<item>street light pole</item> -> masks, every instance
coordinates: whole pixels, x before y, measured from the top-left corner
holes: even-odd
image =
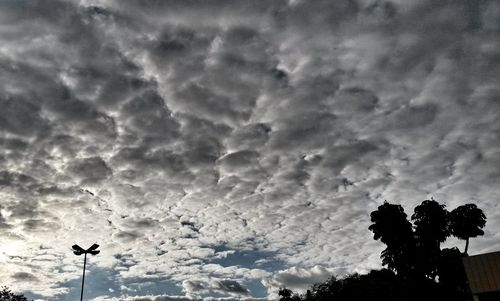
[[[73,253],[78,256],[84,254],[84,259],[83,274],[81,292],[81,296],[80,301],[83,301],[83,297],[84,285],[85,278],[86,262],[87,254],[96,255],[100,253],[100,251],[96,249],[100,246],[96,244],[94,244],[86,250],[85,250],[76,244],[72,246],[73,250],[74,250]]]
[[[86,259],[87,253],[84,253],[84,259],[83,274],[82,283],[81,292],[81,296],[80,301],[83,301],[83,295],[84,287],[85,275],[86,263]]]

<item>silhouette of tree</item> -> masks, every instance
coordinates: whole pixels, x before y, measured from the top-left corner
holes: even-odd
[[[481,209],[477,208],[476,204],[465,204],[451,211],[449,220],[450,224],[451,234],[459,239],[466,240],[466,244],[465,249],[463,253],[467,254],[469,243],[469,238],[484,235],[484,231],[482,229],[486,223],[486,217]]]
[[[374,234],[374,239],[383,242],[387,246],[381,255],[382,262],[389,269],[373,270],[364,275],[352,274],[340,279],[333,277],[325,282],[313,285],[305,294],[299,295],[285,288],[279,290],[280,301],[330,301],[359,300],[418,301],[422,300],[431,301],[451,300],[458,301],[470,301],[471,297],[462,260],[466,253],[461,253],[458,248],[445,249],[441,250],[440,245],[451,235],[467,240],[466,252],[469,238],[485,234],[481,229],[485,226],[486,218],[482,211],[472,204],[468,204],[457,208],[450,213],[446,210],[445,206],[432,199],[424,201],[414,209],[414,213],[411,217],[414,225],[409,222],[402,206],[385,202],[370,214],[372,224],[368,227]],[[435,280],[439,275],[439,281]]]
[[[361,275],[355,273],[339,279],[333,277],[326,282],[313,285],[312,289],[308,290],[306,294],[300,295],[294,294],[290,291],[286,296],[294,296],[298,297],[300,301],[329,301],[333,300],[338,301],[367,300],[403,301],[416,301],[424,300],[428,301],[447,300],[443,296],[437,283],[427,279],[420,281],[408,281],[388,269],[372,270],[367,274]],[[292,299],[281,298],[280,301],[287,301]],[[453,300],[456,301],[464,301],[462,300]]]
[[[445,241],[450,234],[450,231],[448,225],[448,218],[449,212],[445,209],[445,205],[440,204],[434,200],[425,200],[414,209],[414,213],[411,218],[414,224],[415,236],[417,246],[418,260],[417,265],[419,272],[433,280],[437,275],[437,265],[440,255],[440,244]]]
[[[415,232],[416,237],[420,240],[428,242],[433,242],[439,248],[440,243],[444,242],[450,234],[450,231],[448,225],[448,216],[449,212],[445,209],[445,205],[440,204],[434,200],[426,200],[414,208],[414,213],[411,218],[414,224]]]
[[[294,293],[290,289],[282,288],[281,288],[278,293],[278,294],[281,298],[280,297],[280,301],[300,301],[301,299],[299,295]]]
[[[4,286],[4,287],[1,288],[0,293],[0,301],[28,301],[28,299],[26,297],[22,295],[18,295],[14,294],[11,290]]]
[[[467,256],[460,252],[458,248],[454,247],[455,248],[447,248],[442,250],[440,256],[438,263],[439,282],[443,289],[447,294],[450,300],[467,300],[470,295],[470,291],[467,282],[467,277],[462,262],[462,257]]]
[[[388,247],[381,253],[382,263],[392,270],[401,275],[409,276],[414,273],[415,259],[415,242],[411,223],[407,220],[407,216],[402,206],[386,202],[370,214],[372,223],[369,228],[374,234],[375,241],[379,239]]]

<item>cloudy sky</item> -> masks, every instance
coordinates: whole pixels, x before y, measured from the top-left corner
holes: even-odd
[[[225,0],[91,0],[71,1],[1,0],[0,11],[0,283],[39,300],[76,300],[79,296],[83,258],[72,255],[70,248],[75,242],[86,248],[97,241],[102,253],[89,259],[85,300],[237,300],[274,299],[280,286],[299,289],[330,276],[379,268],[379,254],[383,247],[368,231],[370,213],[385,200],[402,204],[410,215],[413,207],[431,196],[447,205],[448,210],[472,201],[485,211],[488,219],[484,237],[471,240],[470,254],[500,250],[500,85],[500,2],[492,0],[310,0],[243,1]],[[449,245],[463,246],[463,242],[449,241]]]

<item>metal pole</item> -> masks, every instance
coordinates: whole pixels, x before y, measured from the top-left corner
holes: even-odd
[[[80,301],[84,300],[83,299],[83,295],[84,285],[85,275],[86,261],[86,257],[87,253],[84,253],[84,259],[83,276],[82,281],[81,296]]]

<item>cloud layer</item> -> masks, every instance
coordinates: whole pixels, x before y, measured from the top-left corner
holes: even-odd
[[[312,1],[121,1],[87,0],[83,1],[5,1],[0,4],[0,78],[0,238],[0,281],[16,290],[30,290],[37,298],[64,300],[80,276],[81,258],[71,255],[69,245],[100,243],[101,255],[90,258],[89,278],[95,270],[115,271],[112,278],[117,288],[101,288],[95,300],[171,300],[219,298],[242,299],[274,298],[280,285],[300,289],[333,273],[362,272],[379,266],[380,243],[373,241],[368,229],[369,215],[383,200],[400,203],[410,212],[415,205],[432,196],[451,208],[472,201],[485,211],[488,218],[485,237],[473,240],[470,253],[498,250],[500,219],[499,199],[500,125],[499,53],[500,4],[495,1],[366,0]],[[169,283],[157,297],[147,291],[149,286],[165,281]]]

